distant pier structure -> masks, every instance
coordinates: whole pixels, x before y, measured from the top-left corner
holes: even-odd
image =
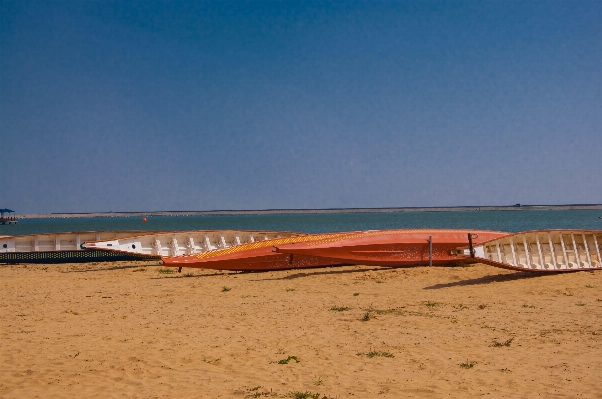
[[[1,225],[10,224],[17,224],[18,220],[19,219],[15,216],[11,216],[9,215],[15,211],[8,209],[4,208],[6,209],[0,209],[0,223]]]

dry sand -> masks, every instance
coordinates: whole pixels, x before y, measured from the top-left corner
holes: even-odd
[[[68,397],[187,397],[206,398],[285,397],[295,392],[321,393],[319,398],[484,397],[579,397],[602,398],[602,271],[547,275],[507,271],[482,265],[448,268],[378,269],[358,266],[338,268],[238,274],[189,269],[180,274],[160,274],[161,266],[144,266],[130,262],[91,264],[0,266],[0,398]],[[295,356],[287,364],[278,361]]]

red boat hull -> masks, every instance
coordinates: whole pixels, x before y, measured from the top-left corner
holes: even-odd
[[[274,252],[275,245],[281,245],[293,242],[301,242],[320,239],[333,239],[346,233],[334,233],[331,234],[308,235],[267,240],[199,254],[173,257],[162,257],[163,263],[168,266],[200,268],[208,269],[238,271],[259,271],[322,267],[344,265],[340,261],[322,258],[311,255],[300,255],[296,256],[289,254]]]
[[[475,262],[472,258],[457,254],[457,248],[469,245],[469,233],[474,245],[505,236],[510,233],[489,231],[421,229],[423,230],[402,230],[368,231],[309,235],[268,240],[200,254],[174,257],[162,257],[164,264],[170,266],[200,268],[237,271],[255,271],[306,268],[358,264],[364,265],[398,267],[428,265],[444,265]],[[432,253],[428,238],[432,236]]]
[[[475,230],[456,230],[422,229],[420,230],[405,230],[371,231],[350,233],[345,236],[319,240],[276,245],[276,251],[283,254],[290,254],[294,256],[312,256],[329,259],[347,264],[357,264],[375,266],[403,267],[427,265],[444,265],[475,262],[472,258],[457,254],[457,248],[469,245],[469,233],[474,246],[487,241],[505,236],[511,233],[502,232]],[[432,237],[432,251],[428,238]]]

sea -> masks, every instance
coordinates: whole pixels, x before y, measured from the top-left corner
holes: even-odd
[[[0,225],[0,235],[18,235],[60,232],[104,231],[122,231],[133,230],[156,231],[237,229],[246,230],[273,230],[315,233],[367,230],[416,228],[448,228],[479,229],[512,232],[547,229],[583,229],[602,230],[602,210],[522,210],[520,211],[465,211],[443,212],[403,212],[300,214],[214,215],[192,216],[147,216],[145,223],[142,217],[49,218],[22,219],[15,225]]]

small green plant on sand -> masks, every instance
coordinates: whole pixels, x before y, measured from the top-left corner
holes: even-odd
[[[494,341],[492,345],[490,346],[495,347],[510,347],[512,342],[514,339],[514,337],[502,342]]]
[[[291,292],[295,291],[295,288],[286,288],[286,292]]]
[[[334,306],[329,309],[332,311],[339,311],[337,312],[347,311],[351,309],[350,307],[342,306]]]
[[[175,270],[173,269],[166,268],[162,268],[158,270],[158,273],[163,274],[171,274],[175,273]]]
[[[221,291],[223,292],[227,292],[231,290],[231,288],[226,286],[223,286]]]
[[[370,358],[379,357],[383,357],[392,358],[395,356],[389,352],[385,351],[376,351],[371,349],[369,352],[365,353],[357,353],[358,356],[366,356]]]
[[[467,361],[460,364],[460,368],[461,367],[465,369],[470,369],[474,367],[477,363],[476,361],[470,361],[470,363],[467,359]]]
[[[361,320],[364,321],[369,321],[372,317],[372,313],[375,311],[372,305],[372,303],[365,313]]]
[[[315,377],[313,383],[314,385],[319,386],[323,385],[324,383],[324,381],[319,377]]]
[[[587,304],[583,303],[578,303],[575,305],[580,306],[584,306]]]
[[[260,390],[261,387],[262,389],[262,386],[257,386],[248,390],[250,392],[244,397],[249,398],[272,397],[276,395],[270,390],[269,392]]]
[[[282,359],[277,362],[279,364],[287,364],[292,360],[293,360],[297,363],[301,362],[300,361],[296,356],[288,356],[287,359]]]
[[[353,296],[359,296],[359,293],[354,293]]]
[[[526,304],[523,304],[522,307],[525,308],[536,308],[535,306]]]
[[[433,308],[439,305],[437,302],[429,301],[428,301],[424,304],[428,307]]]
[[[303,392],[299,391],[292,391],[287,394],[287,398],[288,397],[296,399],[317,399],[321,398],[319,393],[315,393],[308,391]]]

